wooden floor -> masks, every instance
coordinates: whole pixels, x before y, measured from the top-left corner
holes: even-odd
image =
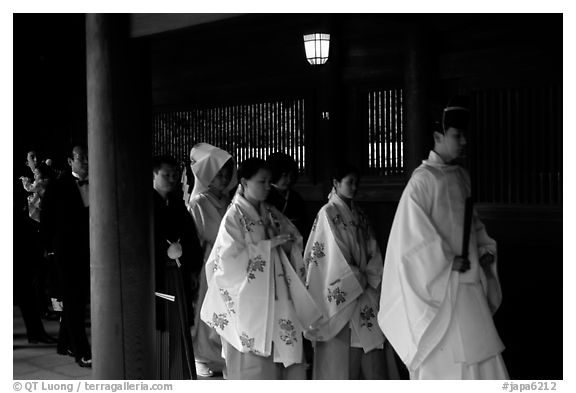
[[[19,308],[15,306],[13,309],[13,373],[12,378],[15,380],[92,380],[92,370],[87,368],[83,368],[77,365],[72,357],[60,355],[56,353],[56,345],[36,344],[30,344],[27,340],[24,324],[20,314]],[[56,337],[59,323],[55,321],[43,320],[45,329],[51,336]],[[222,376],[210,378],[200,378],[198,379],[217,380],[222,379]],[[90,331],[87,327],[88,336],[90,337]]]
[[[92,373],[91,369],[81,367],[76,364],[73,357],[60,355],[56,353],[56,345],[36,344],[31,344],[27,342],[25,327],[18,307],[14,307],[13,316],[13,379],[18,380],[88,380],[92,378]],[[57,337],[59,321],[53,321],[43,320],[45,329],[50,336]]]

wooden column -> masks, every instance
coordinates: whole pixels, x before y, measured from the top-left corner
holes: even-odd
[[[345,161],[354,161],[346,145],[345,111],[343,109],[343,88],[341,78],[340,26],[338,17],[331,15],[322,18],[322,31],[330,33],[329,61],[322,65],[311,66],[318,77],[317,121],[319,134],[319,152],[314,152],[318,157],[318,167],[319,181],[323,186],[323,195],[327,195],[332,187],[332,177],[335,167]]]
[[[331,183],[330,179],[334,167],[337,163],[339,157],[341,158],[342,143],[341,128],[338,122],[339,115],[338,110],[338,101],[340,93],[335,76],[335,67],[333,63],[321,65],[311,66],[312,67],[318,67],[312,71],[317,73],[319,77],[319,83],[316,119],[318,125],[320,153],[318,163],[318,173],[320,183],[324,184],[324,195],[331,189]]]
[[[143,59],[137,45],[128,38],[129,19],[127,15],[88,14],[86,18],[87,66],[88,144],[90,172],[91,319],[91,326],[94,379],[154,379],[153,367],[154,351],[154,308],[152,250],[152,197],[150,113],[147,100],[149,93],[147,84],[149,79],[141,70],[147,70],[147,59]]]
[[[410,177],[414,169],[419,166],[422,160],[427,158],[428,152],[432,139],[432,133],[427,124],[428,105],[427,88],[427,77],[426,73],[428,56],[426,54],[425,36],[423,31],[415,26],[407,28],[405,69],[406,113],[406,127],[404,149],[404,163],[406,176]]]

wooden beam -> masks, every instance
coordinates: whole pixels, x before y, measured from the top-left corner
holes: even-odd
[[[197,13],[191,14],[187,13],[169,14],[138,13],[130,15],[130,25],[131,23],[130,33],[131,37],[141,37],[185,28],[218,21],[244,15],[239,13]]]

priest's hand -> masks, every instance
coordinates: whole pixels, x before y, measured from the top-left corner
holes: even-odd
[[[468,259],[461,256],[455,256],[453,262],[452,266],[452,270],[457,271],[463,273],[469,270],[470,268],[470,262]]]
[[[489,253],[486,253],[480,257],[480,265],[485,269],[491,266],[495,259],[493,254]]]
[[[490,267],[494,263],[495,259],[494,255],[490,253],[485,253],[485,254],[481,256],[479,262],[485,273],[488,278],[492,277],[493,275],[492,271]]]

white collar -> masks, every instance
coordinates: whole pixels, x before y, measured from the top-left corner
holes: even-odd
[[[84,179],[80,179],[79,175],[77,174],[73,171],[70,173],[77,179],[75,180],[86,181],[88,180],[88,177],[87,177]]]

